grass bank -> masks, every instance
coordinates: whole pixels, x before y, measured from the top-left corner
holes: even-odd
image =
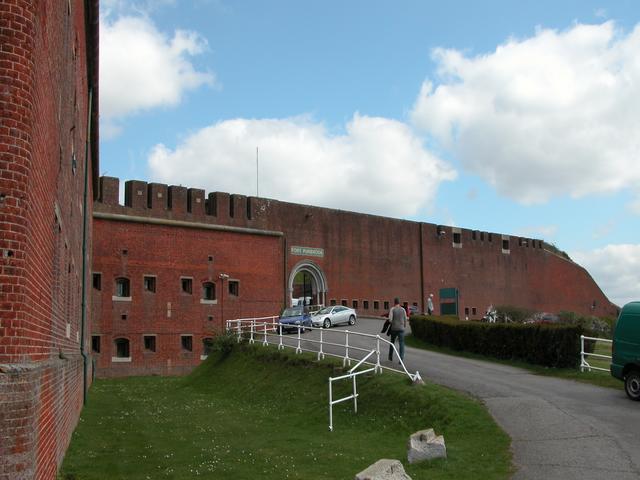
[[[590,371],[581,372],[579,368],[575,369],[567,368],[551,368],[533,365],[523,362],[497,359],[469,352],[459,351],[437,346],[431,344],[415,337],[408,335],[405,339],[407,345],[413,347],[465,358],[474,359],[503,364],[521,368],[528,370],[536,374],[573,380],[603,387],[620,389],[623,388],[623,383],[612,377],[609,373],[601,371]],[[595,353],[611,355],[611,344],[601,342],[597,342],[595,349]],[[588,358],[589,363],[594,366],[605,368],[609,368],[609,361],[593,358]]]
[[[359,378],[358,414],[353,414],[351,403],[338,404],[334,410],[334,432],[328,432],[328,377],[339,373],[339,367],[329,362],[318,363],[307,357],[264,347],[239,346],[227,354],[215,353],[188,377],[142,377],[96,380],[60,472],[60,478],[67,480],[114,479],[197,478],[327,479],[350,478],[380,458],[399,458],[413,479],[505,479],[511,472],[510,439],[497,426],[480,403],[447,389],[430,384],[420,387],[411,386],[406,377],[389,373]],[[449,458],[428,464],[410,465],[406,464],[406,444],[409,433],[431,426],[445,437]],[[351,385],[343,384],[337,395],[347,395]]]

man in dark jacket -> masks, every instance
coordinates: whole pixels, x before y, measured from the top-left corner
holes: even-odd
[[[389,361],[393,360],[393,345],[398,338],[400,359],[403,360],[404,356],[404,336],[407,320],[407,315],[405,309],[401,306],[398,298],[394,298],[394,307],[389,311],[390,331],[390,340],[392,345],[389,346],[389,353],[388,357]]]

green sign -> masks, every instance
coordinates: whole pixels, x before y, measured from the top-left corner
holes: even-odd
[[[294,255],[305,256],[324,257],[324,249],[322,248],[305,247],[299,246],[291,246],[291,254]]]

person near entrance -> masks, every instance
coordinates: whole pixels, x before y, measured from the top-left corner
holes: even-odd
[[[427,315],[431,316],[434,310],[433,301],[432,299],[433,295],[433,294],[431,293],[427,299]]]
[[[393,345],[398,338],[400,360],[403,360],[404,356],[404,337],[407,319],[407,315],[405,309],[401,306],[398,298],[394,298],[394,307],[389,312],[389,320],[391,324],[389,329],[391,346],[390,344],[388,357],[389,361],[393,360]]]

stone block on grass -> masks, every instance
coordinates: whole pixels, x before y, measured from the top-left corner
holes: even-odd
[[[407,458],[409,463],[412,464],[437,458],[446,458],[446,448],[443,436],[436,436],[433,429],[427,429],[416,432],[409,437]]]
[[[411,477],[407,475],[401,462],[393,459],[380,459],[355,476],[355,480],[411,480]]]

